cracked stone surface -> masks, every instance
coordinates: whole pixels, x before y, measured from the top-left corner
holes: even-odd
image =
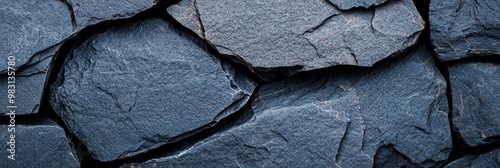
[[[9,125],[0,125],[0,139],[3,144],[4,150],[9,149],[9,144],[5,143],[11,141],[10,136],[10,132],[7,130],[14,128],[15,134],[14,133],[15,151],[15,160],[11,160],[7,157],[10,153],[7,151],[2,151],[2,156],[0,159],[0,166],[5,168],[12,167],[60,167],[77,168],[81,166],[76,156],[76,152],[73,148],[71,142],[64,132],[64,129],[52,122],[47,121],[43,123],[34,125],[28,125],[18,124],[14,127],[9,127]]]
[[[469,154],[452,162],[444,167],[445,168],[461,168],[465,167],[472,168],[491,168],[500,167],[500,149],[496,149],[482,154]]]
[[[16,115],[21,115],[38,113],[40,105],[41,100],[44,92],[44,87],[46,84],[47,72],[52,58],[56,52],[60,45],[56,45],[44,51],[39,53],[32,57],[30,64],[30,66],[16,72],[16,85],[15,83],[16,93],[15,104],[9,104],[8,97],[8,91],[7,93],[8,86],[8,82],[0,82],[0,93],[2,101],[0,101],[0,116],[5,114],[9,112],[9,108],[6,107],[14,105],[17,106],[16,111]],[[0,77],[0,81],[7,81],[7,74],[2,74]]]
[[[185,150],[173,155],[137,164],[130,164],[124,166],[159,167],[216,167],[222,165],[229,167],[278,167],[284,165],[291,165],[298,167],[386,167],[388,157],[422,167],[439,166],[447,159],[452,146],[449,126],[447,118],[447,99],[445,95],[446,83],[434,64],[431,54],[423,47],[418,47],[410,53],[399,57],[372,68],[361,70],[340,70],[301,75],[265,85],[258,91],[256,99],[252,104],[253,117],[244,123],[200,141]]]
[[[7,57],[12,56],[16,57],[16,63],[15,68],[18,69],[29,65],[33,56],[55,45],[60,42],[71,34],[73,30],[71,18],[71,14],[67,6],[62,1],[56,0],[48,0],[41,3],[29,0],[17,0],[15,1],[0,1],[0,29],[1,33],[0,44],[0,56],[2,60],[0,62],[0,74],[5,74],[7,71]]]
[[[495,55],[500,55],[500,19],[500,1],[496,0],[483,1],[477,0],[472,1],[468,0],[449,0],[445,1],[439,0],[432,0],[430,6],[430,16],[431,38],[433,44],[438,55],[441,60],[452,60],[472,56]]]
[[[355,9],[347,11],[341,11],[329,2],[324,0],[302,1],[295,0],[289,2],[279,1],[259,2],[238,0],[229,2],[223,1],[214,2],[206,0],[185,0],[180,3],[168,8],[168,12],[182,24],[204,38],[221,53],[235,58],[239,61],[244,62],[255,69],[265,70],[273,68],[294,67],[300,67],[304,71],[340,65],[372,66],[375,62],[400,52],[414,44],[424,26],[423,21],[411,0],[391,1],[370,9]]]
[[[342,10],[348,10],[354,8],[360,8],[358,7],[369,8],[386,2],[389,0],[346,0],[328,0],[338,8]]]
[[[500,114],[500,105],[497,100],[500,100],[500,62],[485,63],[475,62],[465,62],[456,64],[449,66],[449,70],[453,104],[453,124],[456,128],[467,145],[471,146],[475,146],[487,144],[500,143]]]
[[[128,18],[133,16],[152,7],[154,5],[154,1],[150,0],[123,0],[119,1],[97,0],[67,0],[70,6],[72,6],[76,24],[78,30],[79,30],[89,25],[95,24],[102,21]]]
[[[228,115],[233,113],[245,104],[256,85],[251,79],[235,71],[226,63],[220,61],[206,50],[202,43],[186,34],[172,28],[170,24],[161,19],[149,19],[144,21],[113,27],[91,37],[73,50],[67,59],[57,81],[53,84],[50,98],[50,102],[54,109],[65,122],[71,132],[86,145],[93,157],[102,161],[109,161],[138,154],[178,140],[191,135],[202,129],[209,127]]]

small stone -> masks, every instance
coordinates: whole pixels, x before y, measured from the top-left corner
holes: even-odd
[[[473,147],[481,145],[499,143],[500,129],[500,105],[497,100],[500,100],[500,62],[492,63],[469,62],[467,63],[459,63],[449,66],[450,81],[452,94],[453,105],[452,122],[454,126],[459,132],[466,144]]]
[[[193,145],[185,150],[167,157],[153,159],[144,163],[126,165],[123,167],[138,165],[142,167],[158,166],[163,167],[219,167],[223,165],[227,167],[283,167],[294,165],[291,167],[384,167],[383,160],[397,159],[401,162],[422,167],[438,167],[445,162],[452,148],[451,137],[447,114],[446,82],[435,66],[431,54],[423,47],[419,47],[408,54],[368,69],[351,71],[347,70],[330,71],[322,73],[295,76],[287,79],[262,86],[259,91],[250,111],[254,115],[249,120],[228,130],[216,134]],[[395,154],[387,153],[397,151]]]
[[[191,135],[200,130],[210,127],[225,117],[239,110],[248,100],[256,85],[252,80],[231,68],[229,64],[221,61],[206,50],[204,44],[190,36],[175,29],[168,23],[161,19],[152,19],[114,27],[93,36],[69,53],[57,80],[52,86],[50,102],[54,109],[65,122],[71,132],[86,145],[92,155],[97,159],[103,161],[109,161],[135,155]]]
[[[14,72],[15,83],[10,84],[14,87],[15,93],[13,94],[15,97],[9,100],[8,93],[9,86],[8,79],[8,73],[0,75],[0,81],[4,81],[0,83],[0,99],[3,101],[0,101],[0,115],[6,115],[12,109],[7,106],[15,107],[16,115],[22,115],[33,114],[38,113],[41,101],[43,97],[45,84],[46,85],[48,69],[53,57],[60,45],[56,45],[42,52],[38,53],[32,57],[29,63],[27,63],[28,67],[19,70]]]
[[[349,10],[349,9],[362,7],[363,8],[368,8],[379,5],[388,1],[389,0],[328,0],[332,3],[337,7],[342,10]]]
[[[500,18],[500,1],[496,0],[478,0],[474,1],[466,0],[432,0],[430,6],[430,17],[431,39],[437,53],[441,60],[453,60],[471,56],[477,56],[500,55]]]
[[[41,125],[22,125],[18,124],[14,126],[4,125],[0,125],[0,140],[3,144],[2,156],[0,159],[0,167],[8,168],[9,167],[52,167],[50,168],[60,167],[77,168],[81,166],[76,156],[76,152],[72,147],[71,141],[66,135],[64,129],[52,122],[48,123],[45,123]],[[16,159],[12,161],[9,157]],[[14,135],[14,139],[10,137]],[[11,152],[15,152],[13,156]]]

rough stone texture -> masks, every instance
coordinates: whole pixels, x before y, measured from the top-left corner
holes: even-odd
[[[445,166],[445,168],[465,168],[463,167],[472,168],[495,168],[500,167],[500,149],[495,149],[495,150],[482,154],[470,154],[456,160]]]
[[[332,3],[338,8],[342,10],[348,10],[354,8],[362,7],[365,8],[369,8],[374,6],[379,5],[383,3],[389,1],[387,0],[328,0]]]
[[[95,158],[102,161],[107,161],[130,156],[150,150],[167,143],[175,141],[214,123],[237,110],[245,104],[256,85],[249,78],[236,72],[226,62],[221,62],[207,51],[202,43],[171,27],[171,25],[160,19],[153,19],[115,27],[93,36],[71,52],[57,81],[53,86],[50,101],[55,110],[68,126],[71,132],[84,143]]]
[[[445,95],[446,82],[435,67],[430,53],[422,46],[409,54],[369,69],[353,71],[343,70],[297,76],[285,80],[264,85],[257,94],[257,98],[252,104],[254,116],[249,121],[208,138],[175,155],[151,160],[138,165],[142,167],[219,167],[223,165],[227,167],[278,167],[286,165],[297,167],[386,167],[386,160],[393,158],[423,167],[438,166],[447,159],[452,146],[449,125],[447,118],[447,99]],[[138,164],[124,165],[130,167]],[[399,153],[390,154],[395,151]]]
[[[7,72],[7,56],[16,56],[16,69],[25,66],[35,54],[49,48],[54,45],[60,42],[71,34],[73,30],[71,18],[71,14],[67,6],[62,1],[56,0],[47,0],[42,3],[30,0],[23,0],[7,1],[0,1],[0,29],[1,33],[0,40],[0,74],[3,74]]]
[[[500,98],[500,62],[492,63],[487,63],[471,62],[469,63],[460,63],[452,65],[449,68],[450,79],[453,103],[453,124],[458,130],[463,140],[470,146],[475,146],[500,142],[500,122],[500,106],[499,102]]]
[[[112,20],[128,18],[133,16],[147,9],[148,9],[154,5],[154,1],[150,0],[122,0],[118,1],[100,0],[67,0],[70,5],[72,6],[77,27],[77,29],[81,29],[86,26],[94,24],[103,21],[108,20]]]
[[[440,59],[443,60],[452,60],[475,55],[487,55],[500,54],[500,18],[500,1],[496,0],[477,0],[473,1],[467,0],[432,0],[430,6],[430,16],[431,38]]]
[[[39,108],[42,98],[44,91],[44,87],[46,84],[47,72],[52,58],[56,52],[59,47],[59,44],[48,49],[38,53],[32,57],[29,63],[28,62],[29,66],[21,70],[16,71],[15,90],[16,88],[15,99],[15,104],[9,104],[7,91],[8,87],[8,83],[7,74],[0,75],[0,93],[1,97],[0,106],[0,115],[4,115],[9,112],[8,106],[14,105],[17,106],[16,111],[16,115],[21,115],[38,113]]]
[[[5,150],[10,148],[6,143],[10,141],[10,133],[8,132],[9,126],[7,125],[0,125],[0,140],[2,143],[2,154],[0,160],[0,167],[6,168],[23,167],[50,167],[54,168],[58,167],[79,168],[80,164],[76,156],[76,151],[71,147],[72,145],[69,139],[62,128],[52,122],[39,125],[18,125],[9,128],[15,128],[15,160],[11,160],[7,157],[10,153]]]
[[[169,8],[168,12],[181,23],[204,38],[221,53],[231,56],[235,56],[237,60],[245,62],[255,69],[264,70],[269,68],[300,67],[304,70],[309,70],[338,65],[347,65],[370,66],[382,59],[400,52],[415,43],[417,38],[424,27],[423,22],[411,0],[390,1],[372,9],[357,9],[343,12],[339,10],[326,0],[300,1],[270,1],[262,2],[238,0],[229,2],[223,1],[214,2],[206,0],[186,0]]]

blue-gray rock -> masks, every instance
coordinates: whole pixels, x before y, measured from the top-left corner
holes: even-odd
[[[130,24],[117,26],[94,35],[73,50],[66,59],[63,69],[59,74],[58,80],[52,85],[50,102],[54,109],[65,122],[71,132],[87,146],[91,154],[98,160],[107,161],[130,156],[147,151],[190,135],[204,128],[210,127],[221,119],[236,111],[246,103],[256,84],[249,78],[237,72],[226,63],[220,61],[205,49],[204,43],[198,41],[186,34],[174,29],[170,24],[161,19],[151,19]]]
[[[444,167],[445,168],[465,168],[463,167],[472,168],[496,168],[500,167],[500,149],[496,149],[482,154],[469,154],[452,162]]]
[[[32,62],[32,57],[38,53],[51,47],[59,43],[70,35],[73,30],[71,15],[69,8],[61,0],[48,0],[40,2],[29,0],[20,0],[10,1],[0,1],[0,30],[1,34],[0,41],[0,74],[7,73],[7,56],[14,56],[16,59],[15,69],[26,67],[28,62]]]
[[[452,94],[453,106],[453,113],[452,122],[454,126],[459,132],[466,144],[470,146],[477,146],[486,144],[499,143],[500,129],[500,105],[498,100],[500,100],[500,62],[490,63],[471,62],[469,63],[460,63],[449,66],[450,81]]]
[[[16,106],[16,115],[34,114],[38,112],[40,105],[44,92],[44,86],[46,85],[47,73],[52,58],[55,54],[60,45],[57,45],[38,53],[30,59],[32,60],[25,65],[29,65],[28,66],[15,72],[15,92],[14,96],[15,96],[13,104],[10,103],[8,96],[8,74],[4,74],[0,75],[0,93],[1,97],[0,106],[0,115],[5,115],[11,110],[6,106]]]
[[[399,53],[415,43],[424,27],[423,21],[411,0],[390,1],[370,9],[356,9],[342,12],[329,2],[325,0],[301,1],[267,1],[263,2],[239,0],[235,1],[220,1],[216,2],[205,0],[185,0],[178,4],[170,7],[166,10],[182,24],[196,33],[206,40],[221,53],[246,64],[255,70],[264,71],[280,68],[286,68],[299,67],[301,71],[305,71],[339,65],[371,66],[375,63],[385,58]]]
[[[65,0],[72,6],[76,24],[77,29],[81,29],[86,26],[98,23],[102,21],[129,18],[137,14],[150,8],[154,5],[156,1],[150,0],[123,0],[119,1],[99,0]]]
[[[452,60],[470,56],[475,56],[500,54],[500,18],[500,0],[478,0],[474,1],[466,0],[432,0],[430,6],[430,15],[431,39],[437,53],[441,60]]]
[[[20,125],[18,124],[14,126],[4,125],[0,125],[0,140],[2,143],[2,152],[0,160],[0,167],[4,168],[29,167],[60,167],[77,168],[81,166],[76,156],[76,151],[72,148],[72,144],[70,140],[66,135],[64,129],[52,122],[45,122],[40,125]],[[11,150],[15,155],[11,156],[16,160],[12,160],[8,157],[12,155]],[[8,132],[9,128],[12,132]],[[12,134],[14,137],[10,138]]]
[[[408,54],[370,69],[352,71],[344,70],[334,70],[321,73],[301,75],[265,85],[258,91],[256,99],[252,104],[253,117],[247,121],[226,131],[221,132],[199,142],[183,151],[166,157],[153,159],[144,163],[124,165],[129,167],[138,165],[142,167],[305,167],[384,167],[384,161],[390,156],[421,167],[439,166],[448,158],[452,145],[447,113],[446,82],[434,65],[432,56],[423,46]],[[396,151],[400,154],[387,154],[391,151]],[[393,149],[388,151],[390,145]]]
[[[386,2],[389,0],[328,0],[338,8],[342,10],[348,10],[354,8],[360,8],[358,7],[369,8]]]

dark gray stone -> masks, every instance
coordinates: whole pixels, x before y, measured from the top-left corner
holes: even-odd
[[[359,9],[343,12],[339,10],[326,0],[300,1],[270,1],[262,2],[238,0],[229,2],[223,1],[214,2],[206,0],[186,0],[174,6],[169,7],[168,12],[181,23],[204,38],[221,53],[231,56],[257,70],[264,70],[282,68],[301,67],[302,71],[310,70],[338,65],[347,65],[370,66],[384,58],[398,53],[414,44],[424,26],[423,22],[411,0],[391,1],[371,9]]]
[[[171,27],[171,25],[160,19],[153,19],[111,28],[104,32],[96,34],[72,51],[67,59],[57,81],[53,84],[50,101],[55,110],[68,126],[71,132],[84,143],[95,158],[102,161],[107,161],[135,155],[177,140],[216,123],[221,119],[234,112],[244,105],[253,91],[255,84],[247,77],[234,71],[227,63],[220,61],[206,50],[204,44]]]
[[[77,29],[81,29],[89,25],[95,24],[102,21],[111,20],[122,19],[131,17],[143,11],[148,9],[154,5],[155,1],[151,0],[123,0],[119,1],[99,0],[67,0],[70,5],[72,6],[77,27]]]
[[[332,3],[337,7],[342,10],[348,10],[354,8],[362,7],[365,8],[369,8],[374,6],[379,5],[383,3],[389,1],[387,0],[328,0]]]
[[[500,1],[496,0],[478,0],[474,1],[466,0],[432,0],[430,6],[430,18],[431,36],[432,42],[438,55],[441,60],[452,60],[470,56],[500,54],[500,18]]]
[[[287,166],[300,167],[385,167],[382,161],[388,157],[397,158],[421,167],[439,166],[447,159],[452,146],[447,113],[446,82],[434,65],[432,56],[424,47],[420,47],[409,54],[369,69],[355,71],[341,70],[312,74],[305,74],[265,85],[260,89],[252,106],[253,117],[244,123],[203,140],[185,150],[171,156],[155,159],[139,164],[131,164],[125,166],[158,167],[280,167]],[[388,145],[393,147],[390,151],[397,151],[399,155],[387,154]]]
[[[491,151],[483,154],[469,154],[452,162],[444,167],[445,168],[465,168],[463,167],[472,168],[495,168],[500,167],[500,149],[496,149]]]
[[[60,167],[77,168],[81,166],[76,156],[76,151],[70,146],[72,146],[71,142],[65,133],[64,129],[52,122],[50,123],[45,123],[41,125],[15,125],[15,127],[9,127],[9,125],[0,125],[0,140],[2,143],[2,154],[0,160],[0,167],[6,168],[23,167]],[[8,156],[12,154],[5,149],[10,149],[11,144],[7,144],[7,142],[11,141],[11,133],[15,136],[13,140],[15,152],[14,160],[9,159]],[[13,129],[13,133],[8,131],[8,129]]]
[[[18,0],[14,1],[0,1],[0,29],[1,33],[0,44],[0,74],[7,73],[7,56],[15,56],[16,62],[15,68],[18,69],[26,66],[31,60],[34,55],[55,45],[60,42],[71,34],[73,30],[70,11],[63,1],[55,0],[47,0],[42,3],[30,0]]]
[[[16,106],[16,115],[21,115],[38,113],[39,108],[44,92],[44,88],[46,84],[47,72],[51,61],[56,52],[59,47],[59,44],[48,49],[38,53],[32,57],[29,63],[27,63],[28,67],[15,72],[15,93],[14,104],[10,104],[7,91],[8,87],[8,75],[4,74],[0,75],[0,93],[1,97],[0,106],[0,115],[4,115],[11,110],[6,106]]]
[[[450,81],[453,103],[453,124],[460,134],[465,143],[470,146],[475,146],[500,142],[500,115],[500,106],[499,102],[500,98],[500,63],[487,63],[472,62],[468,63],[460,63],[449,66]]]

